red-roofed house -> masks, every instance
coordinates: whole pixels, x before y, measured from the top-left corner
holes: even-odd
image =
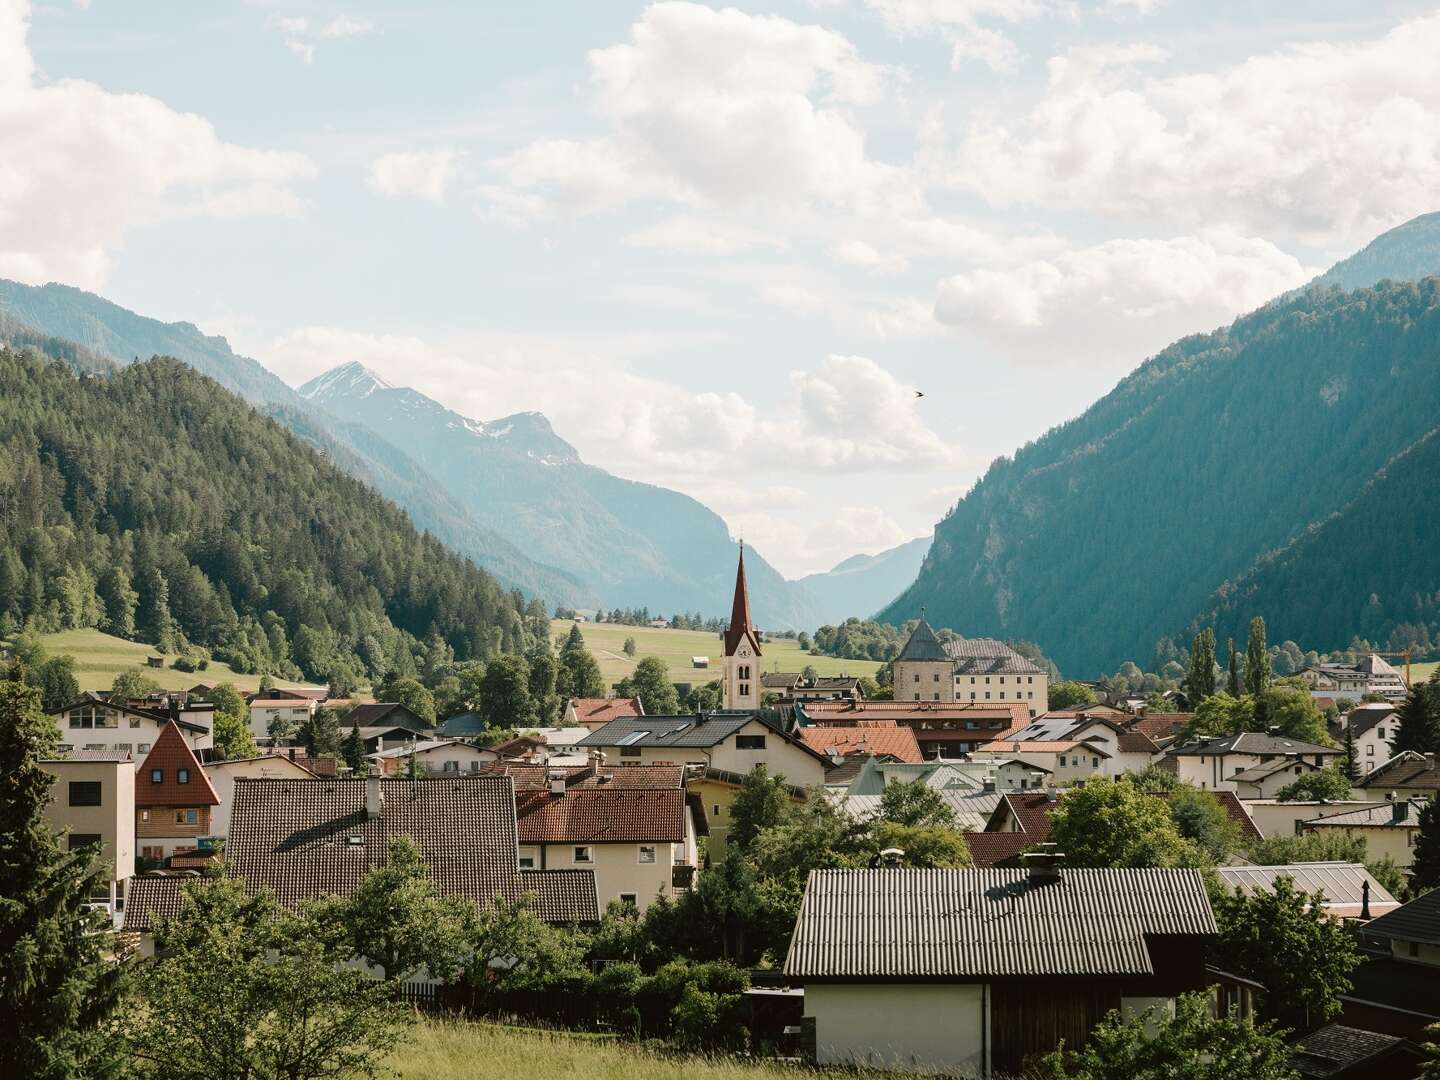
[[[702,802],[688,792],[685,766],[632,765],[560,768],[502,762],[488,767],[487,773],[509,775],[514,783],[521,870],[588,869],[595,873],[597,898],[602,908],[612,900],[628,901],[643,911],[658,895],[672,896],[689,888],[699,860],[697,837],[708,831]]]
[[[924,760],[914,730],[897,725],[894,720],[863,720],[852,726],[813,726],[797,728],[796,732],[810,749],[829,756],[847,757],[856,754],[888,755],[900,762],[920,763]]]
[[[135,783],[136,837],[140,858],[159,862],[177,853],[195,851],[201,847],[201,838],[212,837],[212,810],[221,804],[217,792],[174,721],[170,721],[161,732],[153,747],[138,769]]]
[[[1028,725],[1030,721],[1028,706],[1024,702],[975,704],[962,702],[904,701],[818,701],[797,703],[796,710],[803,726],[830,727],[854,726],[863,720],[887,720],[914,731],[924,759],[958,758],[974,751],[984,743],[1001,738]]]
[[[573,698],[567,703],[564,722],[565,726],[584,726],[593,731],[617,718],[640,716],[644,715],[643,705],[639,696],[628,698]]]

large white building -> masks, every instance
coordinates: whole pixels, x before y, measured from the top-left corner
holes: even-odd
[[[1048,711],[1048,672],[1003,642],[988,638],[953,639],[942,644],[923,615],[892,665],[895,699],[909,701],[958,702],[979,704],[1023,702],[1033,716]]]

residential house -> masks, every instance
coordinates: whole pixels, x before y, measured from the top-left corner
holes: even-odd
[[[854,727],[824,726],[797,727],[796,733],[809,748],[830,757],[843,757],[854,754],[866,754],[888,756],[899,762],[921,763],[923,759],[914,731],[910,728],[897,725],[893,719],[859,721]]]
[[[1278,798],[1280,792],[1300,778],[1323,770],[1323,766],[1293,756],[1287,755],[1263,762],[1234,774],[1228,778],[1238,796],[1243,799],[1261,799]]]
[[[1418,814],[1427,805],[1425,800],[1397,799],[1392,802],[1361,809],[1323,815],[1303,822],[1303,831],[1323,834],[1339,832],[1348,837],[1362,837],[1366,842],[1367,855],[1372,859],[1381,859],[1388,855],[1400,866],[1407,867],[1412,863],[1414,843],[1419,832]]]
[[[800,739],[777,730],[752,712],[724,712],[688,715],[628,717],[613,720],[574,745],[578,751],[601,750],[610,765],[643,764],[689,765],[702,766],[706,773],[691,788],[703,796],[710,830],[709,850],[714,858],[722,853],[729,826],[729,807],[742,779],[758,765],[764,765],[771,775],[782,775],[794,788],[803,789],[823,783],[828,759],[810,748]]]
[[[113,702],[99,695],[88,693],[77,700],[49,714],[57,721],[61,738],[59,750],[63,755],[78,750],[129,753],[138,758],[149,753],[166,725],[173,719],[188,745],[196,752],[213,748],[212,726],[213,710],[183,712],[177,708],[174,714]]]
[[[1094,743],[1072,740],[1036,740],[1024,741],[1009,738],[984,744],[976,752],[977,758],[1003,762],[1019,761],[1044,770],[1055,783],[1064,784],[1084,781],[1093,777],[1111,774],[1116,770],[1109,763],[1110,753]]]
[[[135,868],[135,767],[131,755],[122,751],[98,750],[73,750],[65,758],[41,759],[40,768],[55,778],[45,816],[48,828],[66,833],[64,841],[71,851],[92,844],[99,846],[99,857],[108,871],[108,900],[111,913],[115,912]]]
[[[796,705],[797,726],[850,726],[865,720],[888,720],[914,730],[923,756],[928,760],[957,760],[977,750],[981,745],[1010,735],[1030,723],[1029,712],[1023,703],[976,705],[965,702],[943,702],[904,700],[847,702],[801,702]]]
[[[479,771],[500,759],[500,753],[494,748],[482,749],[463,742],[443,739],[411,740],[366,756],[383,776],[408,775],[411,768],[417,768],[424,776],[445,775]]]
[[[1403,751],[1360,778],[1353,786],[1358,796],[1382,799],[1393,793],[1397,798],[1411,799],[1440,797],[1440,755]]]
[[[312,759],[302,756],[278,754],[262,754],[254,757],[212,761],[203,764],[204,772],[219,800],[211,812],[210,835],[222,838],[228,837],[235,781],[239,777],[285,779],[300,781],[319,779],[318,775],[302,763]],[[335,774],[332,766],[330,777]]]
[[[1373,918],[1399,908],[1401,904],[1373,877],[1363,864],[1330,861],[1272,866],[1242,865],[1217,867],[1216,871],[1221,883],[1229,890],[1240,890],[1248,894],[1273,891],[1276,881],[1282,876],[1291,879],[1295,888],[1309,894],[1322,893],[1325,912],[1337,919]]]
[[[1287,759],[1291,765],[1291,778],[1304,774],[1306,763],[1320,768],[1342,753],[1339,749],[1317,745],[1272,734],[1248,733],[1207,739],[1171,749],[1164,760],[1173,765],[1179,779],[1208,790],[1236,790],[1235,775],[1278,759]]]
[[[416,780],[370,777],[324,781],[237,778],[235,785],[229,842],[226,847],[227,869],[253,892],[268,888],[283,905],[291,908],[325,894],[348,896],[371,870],[387,864],[390,840],[403,835],[417,843],[430,876],[441,895],[463,897],[479,905],[529,897],[538,916],[553,924],[592,923],[599,919],[593,872],[575,869],[523,870],[519,869],[514,787],[509,775],[468,775]],[[177,908],[181,877],[146,878],[143,892],[136,890],[126,913],[126,929],[149,934],[155,918]]]
[[[279,725],[292,734],[318,710],[319,702],[315,698],[272,690],[260,692],[249,699],[249,725],[252,735],[257,739],[270,739],[272,727]]]
[[[858,678],[843,675],[832,677],[817,677],[794,684],[783,698],[787,701],[858,701],[864,699]]]
[[[273,747],[257,746],[259,756],[284,757],[288,760],[297,764],[317,777],[334,777],[337,773],[337,761],[332,757],[313,757],[307,754],[303,748],[293,746],[287,747]]]
[[[164,862],[173,856],[208,849],[208,842],[215,834],[212,814],[221,801],[210,779],[174,721],[170,720],[141,764],[135,782],[135,834],[140,858],[150,863]]]
[[[980,769],[968,768],[949,763],[927,762],[920,764],[884,761],[872,755],[864,761],[846,786],[836,791],[834,796],[852,816],[862,820],[879,812],[882,793],[888,783],[921,783],[936,793],[955,815],[956,826],[962,829],[982,830],[1000,799],[993,776]]]
[[[644,716],[643,703],[638,696],[625,698],[618,697],[596,698],[571,698],[566,704],[563,723],[567,727],[581,726],[594,731],[615,719]]]
[[[698,837],[707,833],[706,818],[698,796],[687,793],[687,770],[681,766],[593,766],[565,768],[500,763],[489,771],[511,776],[515,787],[520,869],[585,869],[594,872],[597,899],[602,908],[616,899],[644,910],[659,896],[674,896],[690,888],[699,863]]]
[[[440,737],[452,739],[470,739],[478,737],[485,733],[488,728],[487,721],[477,712],[463,712],[445,718],[438,726],[435,733]]]
[[[1297,1040],[1290,1059],[1291,1066],[1303,1080],[1411,1080],[1419,1075],[1425,1055],[1419,1045],[1403,1037],[1336,1024],[1329,1024]]]
[[[814,1020],[817,1059],[821,1065],[879,1065],[934,1072],[1019,1073],[1061,1043],[1076,1050],[1086,1046],[1096,1023],[1113,1008],[1131,1014],[1206,986],[1205,953],[1217,933],[1202,874],[1196,870],[1059,869],[1048,859],[1032,859],[1028,868],[951,870],[817,870],[810,873],[783,972],[805,987],[805,1013]]]
[[[363,732],[368,729],[400,728],[419,736],[432,737],[434,733],[433,727],[403,704],[391,702],[377,702],[357,705],[346,714],[340,724],[342,732],[353,726],[359,726]]]
[[[1185,730],[1193,722],[1194,714],[1189,712],[1159,713],[1144,711],[1132,717],[1120,717],[1117,721],[1128,730],[1144,735],[1150,739],[1162,750],[1167,750],[1174,746]],[[1087,715],[1092,714],[1090,709],[1086,709]]]
[[[792,692],[803,680],[803,674],[798,672],[776,672],[762,673],[761,680],[762,693],[771,694],[776,694],[783,700],[791,699]]]
[[[1343,700],[1357,701],[1368,694],[1381,695],[1392,701],[1401,701],[1408,695],[1408,686],[1402,673],[1380,656],[1372,653],[1361,657],[1354,663],[1325,663],[1304,669],[1297,674],[1310,688],[1313,697],[1330,697],[1338,703]]]
[[[1300,835],[1303,831],[1303,822],[1329,814],[1371,808],[1385,804],[1381,801],[1363,800],[1328,801],[1324,800],[1282,801],[1275,799],[1247,799],[1243,805],[1262,834],[1267,837]]]
[[[1021,702],[1031,716],[1048,710],[1048,673],[1001,641],[985,638],[959,639],[941,643],[926,620],[921,617],[891,666],[896,701],[966,702],[979,704]]]
[[[1387,703],[1365,703],[1354,707],[1341,719],[1342,730],[1348,730],[1355,747],[1357,767],[1361,773],[1369,773],[1391,758],[1390,744],[1398,725],[1398,715],[1394,707]]]
[[[1358,1028],[1420,1040],[1427,1026],[1440,1022],[1440,889],[1432,890],[1365,925],[1358,934],[1366,960],[1350,974],[1352,988],[1341,995],[1341,1022]]]

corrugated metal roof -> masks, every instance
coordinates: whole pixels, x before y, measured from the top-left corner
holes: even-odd
[[[1317,862],[1274,866],[1226,866],[1217,868],[1217,872],[1224,884],[1231,888],[1241,888],[1248,892],[1271,891],[1278,876],[1289,876],[1296,888],[1308,893],[1323,892],[1327,907],[1360,905],[1363,899],[1363,883],[1369,880],[1372,911],[1376,915],[1399,904],[1361,864],[1339,862]]]
[[[1152,969],[1145,935],[1213,936],[1217,929],[1199,870],[1066,869],[1057,882],[1031,883],[1026,869],[943,870],[880,869],[876,870],[815,870],[810,875],[785,966],[787,976],[814,979],[905,979],[967,980],[998,976],[1151,974]]]

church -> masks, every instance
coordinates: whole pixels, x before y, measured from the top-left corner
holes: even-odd
[[[730,625],[721,635],[724,645],[723,709],[750,710],[761,708],[760,632],[752,625],[742,542],[740,551]]]

